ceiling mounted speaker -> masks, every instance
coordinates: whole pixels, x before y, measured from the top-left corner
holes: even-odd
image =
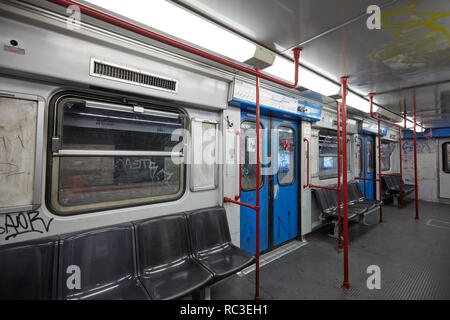
[[[275,58],[275,54],[272,52],[260,46],[256,46],[256,49],[254,54],[252,58],[249,59],[244,62],[245,63],[254,67],[255,68],[262,70],[269,67],[273,65]]]
[[[381,116],[390,121],[395,123],[400,122],[404,119],[403,118],[387,110],[382,108],[378,108],[378,109],[376,112],[377,115]]]

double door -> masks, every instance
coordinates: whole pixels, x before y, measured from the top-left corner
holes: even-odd
[[[260,181],[259,185],[260,207],[260,251],[266,251],[294,238],[298,235],[299,208],[298,179],[298,159],[297,122],[268,116],[260,116]],[[242,189],[241,202],[256,204],[256,190],[255,186],[256,170],[256,123],[254,114],[243,111],[241,117],[241,137]],[[241,206],[240,219],[240,247],[250,253],[255,254],[256,224],[255,210]]]
[[[360,157],[362,157],[360,164],[362,167],[361,169],[360,167],[361,177],[369,179],[376,179],[375,162],[375,140],[374,136],[365,134],[359,134],[359,145],[361,145],[361,152]],[[375,191],[375,182],[368,180],[359,180],[360,185],[362,190],[365,197],[371,199],[375,199],[376,194]]]

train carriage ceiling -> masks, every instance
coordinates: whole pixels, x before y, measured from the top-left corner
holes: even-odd
[[[375,91],[375,102],[390,110],[400,114],[400,104],[406,99],[408,114],[411,114],[413,97],[415,93],[418,120],[424,119],[426,126],[450,126],[450,121],[441,119],[450,118],[450,0],[306,0],[187,0],[173,2],[227,27],[262,45],[286,56],[295,47],[299,46],[303,47],[301,62],[337,82],[342,75],[349,75],[348,87],[363,96]],[[381,30],[370,30],[365,23],[370,15],[366,13],[368,5],[378,5],[381,9]]]

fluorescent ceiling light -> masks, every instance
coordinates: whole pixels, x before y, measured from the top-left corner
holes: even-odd
[[[337,94],[341,88],[338,85],[300,66],[299,69],[299,80],[298,85],[314,91],[326,96],[331,96]],[[294,63],[282,57],[277,56],[272,66],[264,70],[264,71],[284,80],[288,82],[293,82],[295,74]]]
[[[346,100],[346,104],[358,110],[362,111],[366,113],[370,113],[370,103],[368,100],[364,99],[357,95],[351,92],[350,91],[347,95]],[[374,103],[373,108],[373,112],[377,112],[378,108]]]
[[[253,57],[256,47],[253,43],[192,13],[169,2],[164,0],[153,0],[149,1],[135,0],[89,0],[88,2],[153,28],[211,51],[238,61],[243,62],[252,57]]]
[[[140,0],[88,0],[88,2],[105,9],[118,14],[185,41],[240,62],[243,62],[254,56],[256,45],[249,41],[196,15],[165,0],[144,1]],[[299,67],[299,85],[326,96],[336,95],[340,91],[340,86],[302,67]],[[294,62],[277,55],[274,65],[264,70],[264,71],[291,83],[294,79]]]
[[[406,127],[406,129],[413,131],[414,129],[414,118],[409,116],[407,116]],[[421,126],[417,125],[416,126],[416,132],[421,132]],[[403,121],[395,123],[403,127],[404,125],[404,121]]]

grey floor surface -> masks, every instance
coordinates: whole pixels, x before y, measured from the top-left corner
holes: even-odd
[[[391,205],[384,205],[383,210],[384,223],[371,226],[353,224],[349,225],[349,258],[350,290],[344,291],[341,287],[343,280],[343,253],[337,251],[337,240],[329,237],[330,228],[320,229],[306,237],[308,244],[262,267],[260,271],[260,299],[450,299],[450,205],[426,202],[419,202],[420,212],[420,220],[416,222],[414,201],[410,200],[401,210]],[[244,276],[234,275],[211,288],[211,299],[254,299],[254,271]],[[381,271],[381,289],[368,290],[366,282],[369,275],[366,268],[371,265],[378,265]]]

